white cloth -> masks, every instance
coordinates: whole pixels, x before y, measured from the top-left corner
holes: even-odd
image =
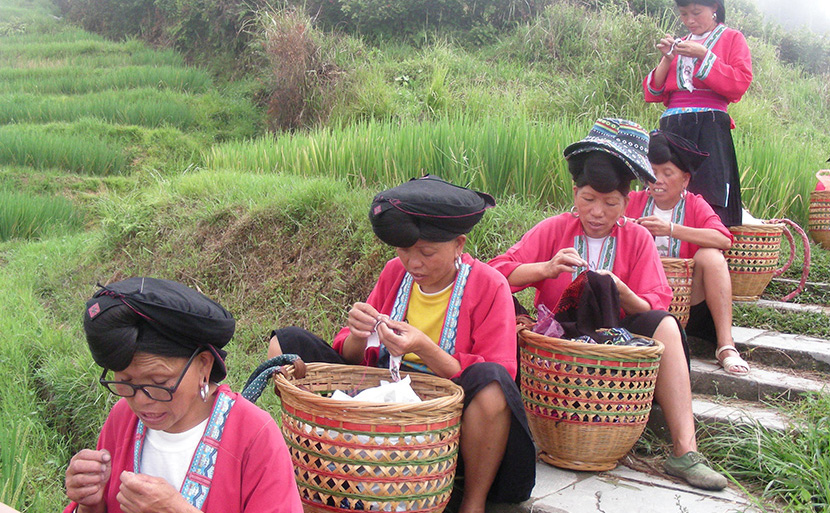
[[[208,418],[189,430],[179,433],[170,433],[163,431],[147,429],[141,460],[141,473],[165,479],[169,483],[177,490],[181,490],[182,485],[191,463],[194,454],[207,426]]]
[[[680,79],[684,89],[691,92],[695,89],[692,82],[695,63],[696,59],[688,56],[680,56],[679,60],[681,67]],[[711,30],[699,36],[692,34],[689,40],[694,42],[701,43],[711,34]]]
[[[599,265],[599,260],[603,250],[604,245],[608,239],[608,236],[599,238],[588,237],[586,234],[587,247],[587,251],[589,270],[597,270]]]
[[[670,255],[670,236],[658,236],[654,238],[656,246],[661,257],[665,257]],[[672,222],[673,210],[663,210],[655,205],[653,211],[654,216],[666,222]]]

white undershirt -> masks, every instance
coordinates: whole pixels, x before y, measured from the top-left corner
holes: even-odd
[[[670,240],[669,236],[655,236],[655,241],[659,255],[665,257],[670,256]],[[655,203],[653,211],[654,216],[664,221],[671,223],[672,221],[673,209],[665,210],[658,208]]]
[[[162,478],[172,485],[176,490],[180,490],[190,466],[195,451],[204,433],[208,420],[206,418],[203,422],[186,431],[179,433],[170,433],[158,430],[148,429],[145,438],[141,461],[141,473]]]
[[[587,247],[587,251],[589,270],[597,270],[603,247],[603,244],[607,241],[608,237],[594,238],[586,235]]]

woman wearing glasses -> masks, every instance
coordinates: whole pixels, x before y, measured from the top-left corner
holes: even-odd
[[[99,382],[110,392],[123,398],[114,405],[101,431],[96,450],[83,449],[72,458],[66,473],[67,496],[72,502],[64,512],[140,513],[145,512],[302,512],[293,469],[281,432],[270,415],[219,383],[226,375],[224,347],[234,334],[235,322],[227,310],[198,292],[176,282],[149,278],[131,278],[102,288],[87,303],[83,323],[93,360],[104,369]]]

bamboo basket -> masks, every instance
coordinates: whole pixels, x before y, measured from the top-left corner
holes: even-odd
[[[691,304],[691,291],[694,266],[695,263],[693,259],[688,259],[661,257],[661,261],[669,284],[672,290],[672,300],[669,306],[668,311],[676,317],[685,329],[688,322]]]
[[[809,232],[814,241],[826,250],[830,250],[830,189],[823,191],[814,191],[810,194],[809,217]]]
[[[539,448],[541,460],[558,467],[588,471],[610,470],[616,466],[618,460],[628,453],[644,430],[650,412],[659,364],[664,347],[658,340],[652,347],[644,347],[589,344],[549,337],[533,332],[524,325],[518,328],[520,352],[521,391],[530,429]]]
[[[731,226],[729,229],[735,239],[731,248],[725,254],[732,284],[733,301],[753,301],[758,300],[778,268],[782,232],[783,234],[784,224],[770,223],[772,224]]]
[[[348,393],[379,385],[380,379],[389,380],[389,370],[375,368],[318,363],[310,363],[305,378],[293,378],[293,367],[288,367],[285,375],[277,374],[275,378],[277,393],[282,399],[281,427],[295,468],[295,476],[305,512],[327,513],[360,510],[393,512],[397,511],[440,512],[444,510],[452,491],[458,453],[464,391],[452,381],[426,374],[410,373],[412,387],[424,402],[411,404],[340,401],[325,397],[337,389]]]

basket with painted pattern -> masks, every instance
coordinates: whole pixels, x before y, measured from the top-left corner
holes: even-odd
[[[823,191],[813,191],[810,195],[809,213],[808,217],[809,225],[809,232],[814,241],[826,250],[830,250],[830,189]]]
[[[390,511],[442,512],[449,500],[453,485],[459,446],[463,390],[452,381],[427,374],[411,373],[412,388],[424,402],[411,404],[340,401],[327,398],[335,389],[349,393],[380,385],[380,380],[389,380],[389,370],[359,366],[311,363],[304,378],[294,378],[292,367],[287,367],[287,375],[278,374],[275,378],[277,393],[282,399],[281,427],[295,467],[295,476],[305,512]]]
[[[672,290],[672,300],[669,306],[668,311],[676,317],[685,329],[688,322],[691,304],[691,291],[694,266],[694,260],[677,258],[661,257],[661,261],[669,284]]]
[[[733,245],[725,254],[731,279],[733,300],[738,301],[753,301],[758,300],[776,272],[778,268],[781,241],[784,225],[776,223],[732,226],[728,228],[734,237]]]
[[[649,347],[591,344],[549,337],[532,332],[527,326],[520,326],[518,330],[520,350],[521,391],[530,429],[541,452],[540,459],[561,468],[590,471],[610,470],[616,466],[618,460],[628,453],[644,430],[651,408],[659,364],[664,347],[659,341]]]

